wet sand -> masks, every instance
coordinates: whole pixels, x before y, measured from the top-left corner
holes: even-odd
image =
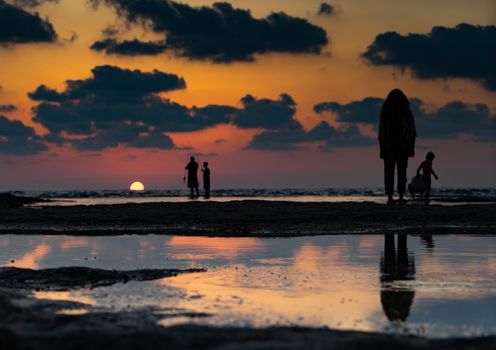
[[[0,233],[29,234],[111,235],[118,234],[146,234],[150,233],[185,235],[276,237],[328,234],[357,234],[396,232],[433,234],[448,233],[463,233],[496,234],[496,204],[466,204],[451,206],[432,205],[428,207],[414,203],[402,206],[398,205],[388,206],[369,202],[357,203],[309,203],[254,201],[236,201],[234,202],[222,202],[155,203],[57,207],[18,207],[0,206]]]
[[[338,348],[343,349],[470,349],[488,349],[496,347],[496,337],[484,337],[465,339],[431,339],[402,335],[391,335],[350,331],[335,331],[325,328],[271,327],[262,329],[200,326],[188,325],[161,327],[157,322],[165,317],[181,316],[180,311],[175,315],[164,316],[151,308],[139,310],[115,312],[104,310],[95,310],[89,305],[66,301],[40,300],[33,297],[32,290],[40,288],[46,290],[56,289],[68,290],[91,284],[96,280],[122,282],[122,275],[131,272],[96,270],[92,282],[88,281],[92,269],[81,270],[72,268],[49,269],[37,271],[4,267],[0,272],[2,277],[17,276],[13,285],[3,283],[0,287],[0,343],[3,349],[102,349],[112,346],[121,349],[153,349],[165,347],[169,349],[299,349],[303,348],[320,349]],[[138,271],[133,271],[130,275],[154,278],[162,278],[166,270],[151,277],[147,272],[143,275]],[[78,310],[85,309],[85,314],[61,314],[60,310]],[[63,280],[70,274],[72,283],[57,284],[58,277]],[[37,281],[35,284],[27,283],[34,276]],[[191,271],[175,271],[170,272],[170,276],[178,273]]]

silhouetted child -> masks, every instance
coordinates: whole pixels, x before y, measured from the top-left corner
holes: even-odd
[[[433,175],[437,181],[439,179],[437,175],[434,171],[432,167],[432,163],[435,157],[434,152],[428,152],[426,155],[426,159],[422,162],[417,170],[417,175],[419,175],[421,169],[422,171],[422,178],[424,183],[425,189],[425,194],[424,196],[426,206],[429,204],[429,200],[431,189],[431,175]]]
[[[210,198],[210,170],[208,166],[208,162],[205,162],[204,161],[202,170],[203,174],[203,182],[205,193],[205,197],[206,199]]]

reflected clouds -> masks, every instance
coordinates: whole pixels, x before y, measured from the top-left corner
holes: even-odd
[[[176,252],[173,257],[180,259],[190,259],[199,263],[203,260],[223,259],[228,260],[232,260],[237,257],[241,256],[246,253],[261,252],[265,251],[263,242],[255,238],[241,238],[233,239],[229,238],[207,237],[174,236],[166,243],[166,247],[173,248]]]
[[[16,259],[13,264],[17,267],[23,268],[38,269],[39,267],[39,262],[49,254],[51,250],[51,246],[45,243],[42,243],[37,245],[32,251],[28,252],[19,259]]]

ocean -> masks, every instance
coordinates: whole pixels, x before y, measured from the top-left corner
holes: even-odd
[[[270,201],[317,202],[361,202],[365,201],[381,203],[385,202],[384,192],[382,188],[302,188],[270,189],[257,188],[253,189],[213,189],[209,201],[263,200]],[[46,191],[11,191],[15,195],[49,199],[52,201],[41,205],[86,205],[109,204],[164,202],[181,202],[190,201],[188,189],[155,189],[138,192],[133,192],[127,189],[119,190],[68,190]],[[434,188],[431,196],[433,203],[448,204],[473,203],[491,203],[496,202],[496,187],[472,188],[446,188]],[[406,199],[412,199],[408,193]],[[205,200],[200,197],[198,200]]]

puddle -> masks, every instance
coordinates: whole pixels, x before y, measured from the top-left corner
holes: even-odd
[[[27,236],[5,235],[0,237],[0,263],[5,266],[27,267],[36,269],[74,265],[99,268],[129,270],[143,268],[207,268],[208,272],[181,275],[152,282],[132,282],[87,290],[36,293],[39,298],[80,301],[107,310],[123,310],[137,308],[151,308],[163,317],[161,325],[188,323],[263,327],[273,325],[326,326],[330,328],[418,334],[433,337],[496,335],[496,236],[430,235],[389,236],[377,235],[300,237],[283,239],[185,237],[152,235],[142,236],[82,237],[60,236]]]

